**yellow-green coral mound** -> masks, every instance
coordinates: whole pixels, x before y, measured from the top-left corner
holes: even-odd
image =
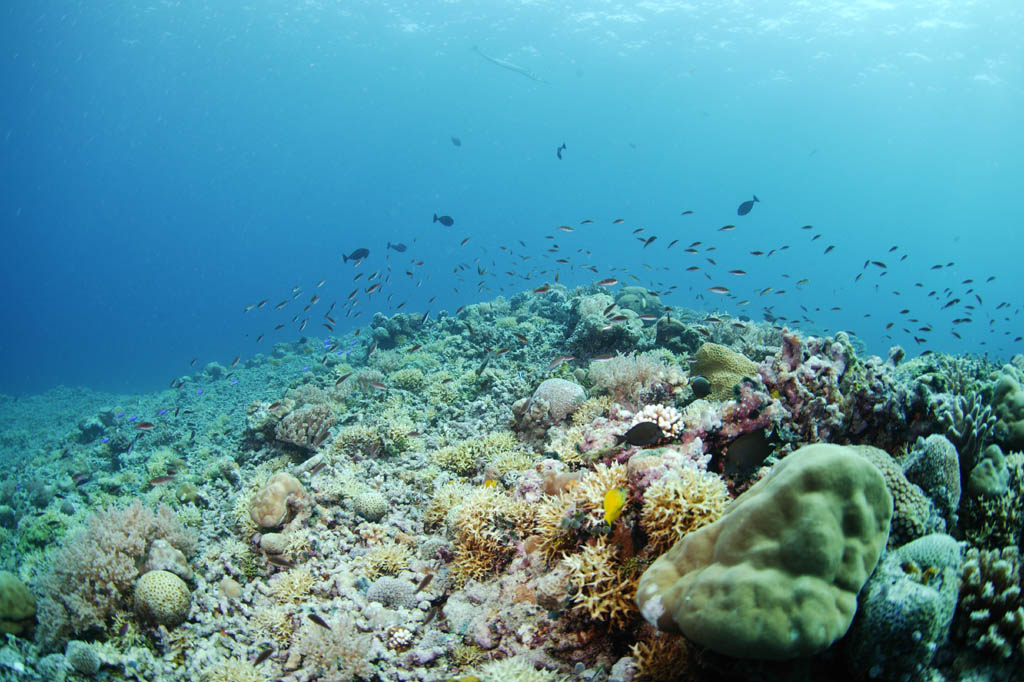
[[[725,346],[712,343],[705,343],[697,350],[691,370],[691,376],[705,376],[711,384],[710,400],[723,401],[733,398],[733,387],[739,384],[744,377],[759,378],[758,365],[741,354]]]
[[[818,444],[801,448],[784,459],[764,478],[730,505],[720,520],[690,533],[652,564],[639,581],[637,600],[645,619],[665,631],[680,632],[700,645],[734,657],[782,660],[819,653],[843,636],[853,620],[858,592],[872,571],[886,543],[894,504],[880,471],[851,449],[836,445]]]

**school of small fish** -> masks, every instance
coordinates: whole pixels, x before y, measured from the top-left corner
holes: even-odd
[[[740,320],[750,320],[749,306],[760,305],[760,318],[775,325],[806,325],[830,333],[843,329],[857,333],[857,325],[873,324],[889,343],[912,343],[924,352],[938,333],[964,340],[961,330],[972,329],[971,340],[990,350],[1005,354],[1023,338],[1004,328],[996,337],[985,332],[1020,315],[1021,304],[1004,300],[986,304],[986,287],[997,278],[987,272],[964,277],[954,260],[920,265],[898,245],[878,249],[878,255],[866,258],[859,269],[843,272],[850,264],[836,244],[829,243],[819,252],[832,274],[827,281],[814,281],[793,268],[794,257],[784,256],[800,239],[811,245],[828,234],[810,223],[770,231],[778,241],[767,244],[766,232],[750,225],[751,212],[761,201],[756,194],[738,204],[736,223],[717,223],[688,208],[661,228],[669,237],[663,242],[645,226],[630,226],[628,217],[586,217],[554,224],[541,245],[517,238],[498,245],[496,254],[487,245],[472,247],[474,234],[439,231],[435,237],[449,239],[464,256],[449,266],[453,280],[447,285],[457,297],[511,295],[525,289],[544,296],[557,285],[640,286],[661,298],[682,292],[689,308],[699,301],[714,308],[736,307]],[[332,353],[372,352],[376,348],[368,334],[359,339],[359,317],[379,312],[391,315],[404,309],[411,291],[426,285],[431,292],[423,319],[427,319],[443,285],[436,280],[438,272],[416,255],[416,239],[410,244],[385,240],[383,263],[366,245],[341,253],[338,271],[316,281],[312,295],[297,284],[282,296],[269,296],[241,307],[245,314],[273,316],[254,342],[285,340],[287,334],[303,334],[311,323],[330,333],[321,363]],[[876,300],[875,312],[863,314],[863,321],[844,319],[838,328],[834,314],[843,312],[840,305],[787,306],[787,294],[798,291],[837,292],[842,284],[854,286],[853,295]],[[600,266],[593,261],[591,238],[606,242],[618,234],[624,250],[632,237],[644,256],[645,277],[613,264]],[[927,291],[928,307],[913,310],[902,302],[905,291],[885,287],[887,276],[898,271],[902,279],[915,272],[914,288]],[[433,213],[429,225],[450,229],[457,223],[452,215]],[[645,323],[672,313],[670,305],[641,317]],[[621,316],[609,318],[607,329],[627,319]],[[341,290],[328,286],[331,281],[351,282]],[[495,353],[487,353],[479,370],[483,371]],[[732,266],[741,254],[746,262],[743,268]],[[452,146],[461,148],[462,138],[451,136]],[[559,161],[567,147],[564,142],[556,149]],[[230,364],[236,366],[245,353],[239,352]],[[762,265],[752,269],[748,256]]]

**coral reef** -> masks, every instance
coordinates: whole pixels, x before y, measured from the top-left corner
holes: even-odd
[[[957,679],[1016,679],[1022,658],[1021,546],[1024,541],[1024,454],[1015,452],[1024,356],[1000,366],[984,358],[928,353],[908,359],[898,346],[885,357],[867,356],[861,341],[846,332],[818,337],[724,312],[666,307],[647,287],[567,286],[562,281],[448,312],[376,315],[368,327],[280,342],[235,367],[213,362],[156,393],[122,397],[61,388],[46,399],[61,404],[56,427],[35,415],[39,401],[0,400],[0,513],[0,629],[10,633],[0,654],[0,677],[316,682],[495,680],[616,682],[686,679],[894,679],[927,682]],[[651,420],[661,432],[623,440],[630,428]]]

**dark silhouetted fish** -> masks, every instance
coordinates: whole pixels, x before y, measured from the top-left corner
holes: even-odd
[[[452,144],[457,147],[461,147],[462,142],[460,138],[452,136],[451,139]]]
[[[664,438],[664,434],[656,422],[641,422],[630,428],[625,434],[615,436],[617,444],[627,443],[631,445],[643,446],[652,444],[657,442]]]
[[[759,202],[759,199],[754,195],[752,200],[745,201],[738,206],[737,213],[738,215],[743,216],[747,214],[751,211],[753,206],[755,202]]]
[[[392,249],[398,252],[404,252],[407,250],[407,246],[402,243],[395,243],[387,242],[387,248]]]
[[[563,142],[561,146],[556,149],[556,154],[558,159],[560,160],[564,157],[562,157],[562,152],[567,149],[565,143]]]
[[[369,250],[366,248],[360,248],[355,250],[350,254],[346,255],[348,256],[343,255],[343,261],[346,262],[351,259],[352,260],[361,260],[365,258],[369,255]]]
[[[433,222],[439,222],[446,227],[450,227],[455,223],[452,217],[446,215],[440,216],[434,213],[433,218]]]

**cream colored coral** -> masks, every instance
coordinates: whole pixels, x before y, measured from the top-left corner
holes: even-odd
[[[722,514],[730,501],[727,488],[718,476],[709,472],[686,467],[670,472],[650,485],[644,493],[640,522],[648,536],[650,551],[654,554],[661,554],[687,533],[717,520]]]
[[[492,660],[481,667],[478,677],[483,682],[562,682],[566,678],[548,670],[536,668],[527,658],[512,657],[496,660]]]
[[[316,581],[311,569],[306,564],[277,574],[270,581],[271,592],[276,600],[281,603],[298,602],[303,601],[308,595]]]
[[[306,491],[298,480],[289,473],[279,472],[271,476],[264,487],[251,499],[249,511],[251,519],[258,525],[264,528],[270,528],[278,526],[286,522],[292,516],[291,503],[304,496]]]
[[[203,673],[202,680],[206,682],[266,682],[267,678],[250,663],[246,661],[232,659],[216,663]]]
[[[412,556],[410,549],[406,545],[390,541],[378,545],[369,551],[363,558],[364,567],[368,578],[373,579],[383,574],[395,575],[407,568]]]
[[[536,542],[539,550],[548,562],[562,557],[574,547],[577,535],[575,530],[568,526],[568,521],[575,512],[577,503],[570,494],[562,493],[554,496],[545,496],[536,507]]]
[[[429,528],[442,522],[451,508],[455,506],[468,496],[475,489],[472,485],[461,482],[448,482],[437,488],[425,512],[423,520],[425,526]]]
[[[636,414],[631,424],[633,426],[645,422],[655,422],[659,427],[667,440],[680,437],[685,430],[685,426],[680,412],[674,406],[658,405],[647,405]]]

